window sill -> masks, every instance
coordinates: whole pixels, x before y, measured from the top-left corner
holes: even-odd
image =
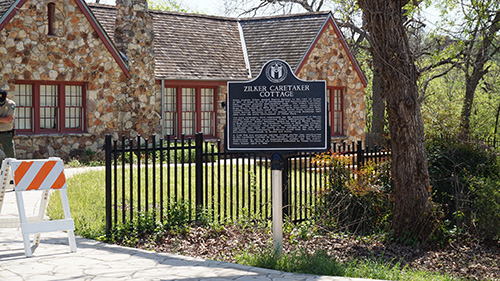
[[[89,133],[84,133],[80,132],[80,133],[75,132],[57,133],[42,133],[38,134],[28,133],[24,133],[16,132],[15,136],[13,137],[22,139],[26,138],[49,137],[60,137],[71,136],[75,136],[88,137],[93,135]]]
[[[343,140],[347,139],[347,136],[343,135],[333,135],[335,136],[331,136],[331,140],[334,141]]]

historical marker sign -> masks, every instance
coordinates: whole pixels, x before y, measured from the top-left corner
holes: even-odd
[[[240,82],[228,82],[227,128],[226,150],[231,151],[319,151],[328,149],[326,86],[326,81],[304,81],[296,77],[288,64],[281,60],[271,60],[264,65],[259,76],[252,81]]]

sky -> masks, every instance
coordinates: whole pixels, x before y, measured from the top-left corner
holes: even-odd
[[[183,0],[184,5],[189,6],[191,11],[191,9],[212,15],[217,15],[221,16],[225,14],[224,13],[223,1],[219,0]]]

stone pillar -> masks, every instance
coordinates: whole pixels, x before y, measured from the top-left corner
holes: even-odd
[[[115,25],[115,43],[118,49],[126,58],[130,71],[130,77],[127,81],[126,93],[122,93],[122,98],[123,106],[119,109],[121,112],[120,116],[121,130],[123,134],[134,137],[138,134],[147,137],[155,133],[161,133],[161,100],[159,94],[156,93],[155,82],[155,71],[154,50],[153,39],[154,41],[153,23],[152,18],[147,9],[147,0],[116,0],[117,14]]]

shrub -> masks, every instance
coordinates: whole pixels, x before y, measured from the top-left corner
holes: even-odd
[[[427,139],[427,147],[429,163],[429,171],[433,193],[433,201],[440,204],[444,213],[446,225],[441,226],[441,231],[456,233],[467,231],[477,232],[479,238],[489,239],[498,239],[500,234],[500,192],[499,188],[500,178],[500,166],[497,154],[483,144],[475,142],[465,142],[456,137],[449,137],[445,138],[434,136]]]
[[[336,153],[324,153],[317,156],[313,161],[321,168],[326,179],[326,185],[319,195],[321,204],[317,209],[317,213],[320,220],[322,220],[323,224],[339,230],[345,230],[350,232],[371,233],[378,231],[384,231],[392,215],[392,204],[390,199],[390,195],[392,190],[392,182],[390,178],[390,162],[386,161],[379,164],[369,162],[358,170],[354,170],[349,167],[351,160],[346,156]]]
[[[123,224],[116,225],[111,234],[110,240],[128,246],[135,246],[140,243],[160,241],[166,231],[174,231],[182,233],[187,231],[190,222],[189,218],[190,208],[189,203],[180,201],[171,204],[165,209],[163,219],[160,221],[155,211],[140,212],[134,221],[129,221]]]
[[[169,163],[194,163],[196,158],[195,141],[189,142],[176,142],[164,143],[164,147],[170,147],[170,152],[164,149],[163,153],[164,159]],[[203,143],[202,148],[203,157],[203,161],[215,161],[217,158],[218,148],[216,144],[210,143]],[[160,151],[157,151],[156,159],[160,159]]]
[[[71,161],[67,162],[65,166],[72,167],[78,167],[99,166],[104,166],[104,161],[102,158],[103,154],[99,155],[94,151],[88,149],[84,151],[78,150],[75,151]]]
[[[170,142],[164,142],[163,147],[163,161],[166,163],[176,163],[180,164],[185,163],[194,163],[196,159],[195,141],[189,141],[182,142],[178,141],[172,141]],[[212,162],[217,160],[218,148],[216,144],[206,142],[208,143],[203,143],[202,147],[203,161],[207,161]],[[132,152],[132,158],[130,150],[126,150],[124,154],[125,163],[130,163],[130,160],[137,164],[138,153],[135,151]],[[157,145],[155,154],[156,162],[159,162],[162,152]],[[148,155],[149,162],[153,161],[153,152],[151,146]],[[146,153],[141,150],[140,155],[141,162],[144,162]],[[133,150],[138,149],[134,147]]]

